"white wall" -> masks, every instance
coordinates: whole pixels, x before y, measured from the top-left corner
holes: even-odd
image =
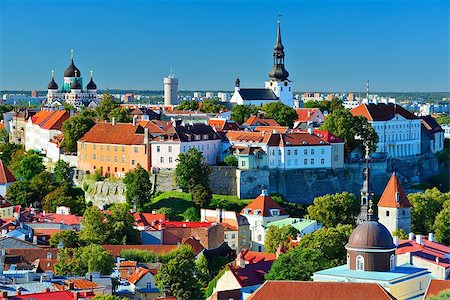
[[[312,146],[302,146],[280,147],[267,147],[269,169],[308,169],[331,168],[332,153],[331,155],[332,146],[329,144],[324,144],[324,145]]]

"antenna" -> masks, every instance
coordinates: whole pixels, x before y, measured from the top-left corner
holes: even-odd
[[[367,80],[366,85],[366,98],[369,99],[369,80]]]

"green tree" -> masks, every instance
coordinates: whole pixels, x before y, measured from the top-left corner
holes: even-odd
[[[186,209],[186,210],[183,214],[183,218],[186,222],[188,220],[192,222],[195,221],[195,222],[200,221],[200,215],[198,209],[194,207],[190,207]]]
[[[178,163],[175,170],[176,180],[178,185],[184,192],[188,192],[192,190],[196,185],[200,184],[205,187],[209,187],[209,177],[208,177],[211,172],[210,168],[207,163],[201,152],[195,148],[191,148],[185,153],[180,153],[177,159]]]
[[[78,234],[76,232],[72,230],[63,230],[52,235],[49,242],[51,246],[56,248],[62,242],[65,248],[75,248],[80,246]]]
[[[281,102],[277,101],[277,102],[268,103],[264,104],[263,108],[262,109],[266,112],[267,116],[268,117],[273,119],[278,123],[283,126],[285,126],[292,127],[294,122],[297,118],[297,115],[296,110],[286,105]]]
[[[119,105],[115,100],[111,94],[105,93],[102,99],[99,104],[95,109],[96,116],[103,120],[109,120],[109,115],[115,108],[119,107]]]
[[[353,225],[355,223],[355,219],[360,210],[360,206],[359,202],[353,194],[346,192],[345,192],[332,195],[328,194],[314,199],[313,204],[308,207],[308,212],[311,218],[312,219],[316,220],[326,227],[335,227],[339,224],[349,224]]]
[[[199,105],[198,101],[194,100],[188,101],[189,100],[184,100],[177,106],[177,110],[189,110],[193,111],[198,110],[199,106]]]
[[[10,143],[0,143],[0,158],[5,165],[10,166],[11,159],[14,153],[19,150],[24,152],[23,146],[18,144]]]
[[[202,102],[202,106],[200,110],[203,112],[208,113],[219,113],[219,112],[227,109],[228,108],[219,101],[220,100],[214,99],[207,99]]]
[[[55,165],[54,171],[55,175],[55,181],[58,183],[64,183],[64,182],[68,183],[72,182],[72,169],[70,166],[70,164],[65,161],[62,160],[58,160]]]
[[[163,264],[159,272],[155,276],[155,282],[160,291],[164,291],[171,295],[175,296],[179,300],[184,300],[201,299],[202,297],[200,290],[200,284],[195,276],[198,272],[195,262],[195,255],[191,249],[184,249],[177,252],[174,258],[170,259],[166,264]]]
[[[300,241],[298,247],[314,249],[321,252],[329,263],[330,266],[338,266],[346,263],[346,253],[345,244],[347,243],[353,229],[352,225],[342,225],[340,224],[335,227],[331,227],[327,228],[324,227],[310,234],[305,235]]]
[[[35,200],[34,192],[30,185],[29,181],[23,180],[21,181],[17,181],[7,188],[6,199],[15,205],[20,205],[23,207],[29,207]]]
[[[407,233],[402,229],[398,229],[392,232],[392,236],[396,236],[400,239],[408,239],[408,233]]]
[[[124,107],[115,107],[108,115],[109,119],[112,120],[112,118],[116,118],[117,123],[118,122],[125,123],[130,123],[132,120],[131,116],[129,114],[128,110]]]
[[[444,202],[443,208],[440,212],[436,217],[434,224],[434,227],[436,236],[436,240],[441,243],[448,245],[450,244],[450,200],[448,200]]]
[[[58,261],[54,266],[56,275],[85,275],[87,271],[83,265],[81,259],[81,251],[77,248],[66,248],[66,247],[59,250],[58,255]]]
[[[83,137],[95,124],[94,120],[88,111],[84,111],[78,115],[74,116],[70,118],[64,122],[62,128],[63,136],[63,140],[61,144],[62,147],[65,151],[73,153],[77,151],[77,141]]]
[[[116,203],[110,207],[110,214],[105,216],[107,220],[108,238],[108,242],[112,244],[137,244],[139,241],[139,235],[137,230],[133,228],[134,223],[134,219],[130,211],[128,204],[122,203]]]
[[[259,108],[253,105],[237,105],[232,108],[231,119],[235,121],[240,124],[243,124],[250,116],[258,114]]]
[[[159,261],[159,255],[153,252],[147,250],[135,249],[125,249],[120,252],[119,256],[125,260],[134,261],[145,263],[154,263]]]
[[[55,212],[58,206],[66,206],[70,208],[73,214],[83,214],[86,208],[86,205],[84,197],[84,193],[81,189],[72,187],[70,184],[64,183],[48,194],[43,198],[42,206],[44,210],[51,212]]]
[[[352,149],[356,147],[364,148],[363,145],[367,145],[372,152],[376,150],[376,145],[378,141],[378,136],[370,123],[362,116],[353,116],[348,109],[338,109],[329,114],[325,119],[324,123],[321,127],[321,129],[328,130],[345,141],[346,147]]]
[[[104,249],[102,246],[93,244],[80,248],[81,252],[80,256],[82,264],[88,272],[99,272],[104,275],[108,275],[112,272],[114,265],[114,258],[111,253]]]
[[[227,155],[229,156],[225,157],[224,161],[227,165],[232,166],[237,166],[238,164],[238,159],[233,155]]]
[[[11,157],[9,163],[9,167],[12,172],[16,175],[16,173],[20,166],[21,162],[26,155],[31,153],[33,152],[27,152],[22,148],[18,148],[20,149],[16,149],[12,154],[11,152]]]
[[[280,244],[286,249],[291,248],[290,244],[291,240],[295,240],[300,232],[291,225],[281,227],[273,226],[269,226],[268,230],[267,230],[264,244],[265,252],[275,253]]]
[[[265,277],[266,280],[287,280],[310,281],[314,272],[327,268],[329,264],[327,260],[321,252],[317,250],[309,248],[296,247],[286,253],[281,255],[274,262],[269,272]]]
[[[0,143],[2,144],[7,144],[9,139],[8,134],[5,128],[1,128],[0,131]]]
[[[325,101],[309,100],[311,101],[307,101],[303,104],[303,108],[317,108],[323,112],[328,111],[326,112],[330,112],[331,101]]]
[[[208,186],[204,186],[203,184],[198,184],[193,187],[191,191],[193,202],[199,207],[207,207],[210,203],[212,199],[212,193]]]
[[[152,191],[152,184],[150,180],[149,172],[144,169],[138,164],[136,168],[126,173],[124,180],[123,180],[126,186],[126,198],[127,202],[131,205],[136,205],[136,209],[142,210],[145,203],[149,201]]]
[[[450,298],[450,289],[447,289],[440,292],[436,295],[433,295],[427,298],[427,300],[449,300]]]
[[[443,204],[445,201],[450,199],[450,193],[444,193],[440,192],[437,188],[433,188],[425,191],[424,193],[416,193],[408,195],[408,199],[412,205],[411,214],[411,228],[414,233],[421,234],[427,234],[434,231],[434,221],[439,212],[442,210]]]
[[[50,172],[46,171],[42,171],[31,179],[29,182],[30,182],[30,187],[33,192],[33,201],[41,203],[45,196],[46,196],[50,193],[55,190],[55,186],[53,180],[53,176]]]
[[[29,180],[41,172],[45,170],[45,168],[42,162],[42,157],[36,154],[28,153],[21,159],[21,160],[16,170],[15,171],[15,176],[20,179]]]
[[[156,213],[159,214],[163,214],[165,215],[167,219],[172,220],[175,218],[175,213],[173,209],[174,208],[168,207],[162,207],[158,209],[157,209]]]
[[[104,222],[105,216],[97,207],[91,206],[86,209],[81,222],[83,228],[80,232],[79,237],[81,242],[85,244],[91,244],[89,243],[100,244],[105,244],[107,241],[107,234],[108,232],[106,223]]]
[[[201,253],[195,262],[196,266],[198,272],[196,276],[202,289],[206,288],[208,284],[210,279],[210,275],[209,271],[208,262],[206,258],[203,253]]]

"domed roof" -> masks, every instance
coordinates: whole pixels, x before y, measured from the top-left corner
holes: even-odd
[[[288,79],[289,73],[284,67],[284,65],[274,65],[270,72],[269,73],[269,77],[276,80],[279,80],[283,81]]]
[[[90,90],[96,90],[97,88],[96,84],[93,82],[92,77],[89,83],[88,82],[87,89]]]
[[[54,74],[52,70],[52,79],[50,83],[48,85],[48,90],[58,90],[58,86],[54,80]]]
[[[79,84],[78,80],[75,80],[71,85],[71,89],[81,89],[82,87],[80,83]]]
[[[388,229],[382,224],[375,220],[369,220],[357,226],[353,231],[350,237],[346,246],[347,249],[351,248],[360,249],[393,249],[396,247],[393,243],[393,239]]]
[[[64,77],[80,77],[81,75],[81,73],[74,64],[73,58],[72,57],[71,63],[68,67],[64,72]]]

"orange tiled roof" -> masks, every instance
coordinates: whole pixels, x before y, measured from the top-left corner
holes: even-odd
[[[301,299],[304,300],[324,300],[335,299],[358,300],[364,299],[379,300],[388,300],[395,299],[378,284],[372,283],[360,283],[338,282],[323,282],[301,281],[266,281],[263,285],[258,288],[247,300],[270,300],[274,299],[293,300]]]
[[[257,126],[254,130],[254,131],[261,132],[270,132],[281,133],[285,133],[288,131],[289,127],[285,126]]]
[[[236,131],[228,131],[226,134],[227,139],[230,141],[238,142],[239,141],[250,142],[254,142],[267,143],[270,137],[269,133],[256,132]]]
[[[275,119],[263,118],[253,115],[254,116],[250,116],[243,124],[243,125],[260,126],[282,126],[274,120]]]
[[[329,144],[328,142],[321,138],[315,135],[312,135],[308,133],[287,133],[285,134],[279,134],[280,138],[279,136],[280,141],[279,142],[280,146],[288,147],[291,146],[303,146],[320,145]],[[269,145],[273,146],[272,145],[271,141],[274,141],[273,145],[277,145],[277,139],[274,134],[270,142],[269,140]]]
[[[425,298],[426,299],[431,296],[436,296],[441,292],[445,290],[450,290],[450,281],[447,280],[431,279],[430,283],[427,290]]]
[[[78,216],[73,214],[66,215],[53,213],[45,213],[45,215],[41,213],[37,213],[35,217],[38,221],[43,222],[59,223],[63,223],[70,226],[73,225],[79,225],[81,222],[83,218],[82,216]]]
[[[8,168],[4,164],[2,160],[0,160],[0,184],[5,184],[15,182],[16,180],[14,176]]]
[[[73,280],[69,280],[65,281],[65,284],[69,284],[72,283],[74,284],[74,288],[80,290],[90,289],[100,287],[100,285],[96,283],[89,280],[83,279],[71,279]]]
[[[250,209],[250,214],[254,214],[255,210],[260,210],[260,215],[265,216],[271,216],[270,209],[279,209],[280,211],[280,215],[285,215],[287,214],[284,208],[283,208],[276,202],[267,194],[263,192],[262,194],[257,197],[241,211],[241,214],[244,214],[245,211]]]
[[[135,125],[127,123],[117,123],[114,125],[111,123],[101,122],[103,123],[98,123],[93,126],[79,141],[84,142],[106,144],[133,145],[140,145],[144,143],[144,134],[136,134],[136,132],[138,125]]]
[[[398,179],[394,171],[382,195],[378,204],[379,207],[397,207],[395,208],[404,207],[412,207]]]
[[[142,267],[138,267],[128,278],[128,282],[134,284],[140,280],[143,276],[150,272],[151,271]]]
[[[384,104],[386,103],[380,103],[376,104],[372,103],[366,104],[367,103],[362,103],[350,111],[353,116],[362,116],[371,121],[386,121],[390,120],[394,118],[396,114],[398,114],[405,118],[410,120],[415,119],[419,119],[419,118],[407,110],[403,108],[399,105],[392,103]]]
[[[31,117],[31,121],[32,123],[37,125],[44,129],[53,130],[61,130],[63,122],[67,120],[70,116],[69,112],[62,110],[52,111],[42,110],[37,113]]]
[[[144,128],[148,128],[150,133],[157,134],[164,134],[165,132],[165,130],[154,122],[153,121],[145,120],[144,121],[140,121],[139,124],[141,126]]]
[[[297,118],[296,122],[307,122],[311,120],[316,114],[321,114],[321,111],[317,108],[298,108],[297,110],[296,108]]]
[[[272,261],[276,260],[276,254],[272,253],[258,252],[253,251],[249,251],[247,248],[246,250],[242,251],[242,253],[244,260],[248,262],[249,264],[254,263],[256,263],[262,261]]]
[[[155,221],[155,226],[160,223],[166,221],[166,218],[165,214],[161,214],[145,213],[137,212],[133,214],[133,217],[137,224],[137,226],[151,226],[153,221],[154,223]]]

